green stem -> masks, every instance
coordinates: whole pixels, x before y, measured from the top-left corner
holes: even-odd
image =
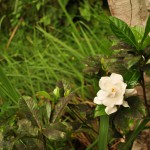
[[[86,150],[92,150],[95,146],[96,145],[97,145],[99,139],[96,139],[91,145],[86,148]]]
[[[107,140],[109,125],[109,116],[107,115],[103,115],[105,116],[101,116],[100,119],[100,126],[99,135],[98,150],[106,150],[107,148]]]

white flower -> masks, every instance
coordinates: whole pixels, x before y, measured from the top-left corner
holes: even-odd
[[[120,74],[112,73],[110,77],[102,77],[99,82],[99,87],[100,85],[101,90],[98,91],[97,95],[98,96],[94,98],[94,103],[98,104],[102,104],[106,106],[105,111],[108,115],[117,111],[117,109],[116,105],[123,105],[125,107],[129,107],[128,103],[125,101],[124,100],[124,95],[126,95],[128,97],[134,95],[132,94],[136,94],[136,90],[132,89],[126,89],[127,85],[127,84],[123,82],[123,78]]]

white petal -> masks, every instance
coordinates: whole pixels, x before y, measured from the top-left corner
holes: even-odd
[[[114,73],[112,73],[110,77],[113,81],[123,81],[123,79],[122,75]]]
[[[121,83],[122,89],[121,89],[123,96],[125,94],[126,90],[127,84],[123,82],[122,85]]]
[[[105,108],[105,112],[109,115],[117,111],[117,107],[115,106],[113,107],[107,107]]]
[[[123,105],[122,103],[123,107],[130,107],[127,102],[128,101],[123,101]]]
[[[122,105],[124,97],[124,96],[120,94],[121,95],[116,96],[113,100],[116,106],[117,105]]]
[[[136,95],[137,94],[137,90],[135,89],[126,89],[125,94],[128,98],[129,97],[133,95]]]
[[[94,103],[98,104],[102,104],[102,101],[98,98],[100,97],[95,97],[94,99]]]
[[[105,88],[110,85],[107,84],[111,83],[108,81],[110,81],[110,77],[101,77],[101,79],[99,81],[99,87],[102,89],[107,89]]]
[[[102,90],[99,90],[97,94],[98,97],[100,97],[98,98],[102,100],[106,98],[109,94],[106,92]]]

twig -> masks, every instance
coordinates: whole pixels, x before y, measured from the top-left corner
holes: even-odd
[[[21,18],[18,23],[13,30],[13,31],[7,43],[6,48],[8,48],[17,30],[23,20],[23,18]]]
[[[145,72],[141,71],[141,84],[143,91],[143,95],[145,104],[147,111],[148,117],[150,115],[149,108],[147,101],[146,91],[145,86],[144,73]]]

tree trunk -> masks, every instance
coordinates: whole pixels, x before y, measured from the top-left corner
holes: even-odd
[[[127,23],[127,24],[131,26],[140,25],[145,25],[147,18],[149,14],[148,10],[150,6],[150,0],[108,0],[109,8],[112,16],[114,16],[122,20]]]

